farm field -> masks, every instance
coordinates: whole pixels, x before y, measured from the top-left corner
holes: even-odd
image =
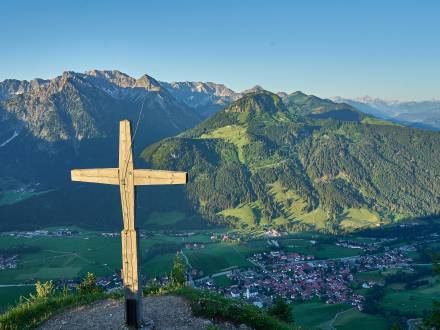
[[[36,248],[36,252],[27,252],[19,255],[17,269],[0,270],[0,285],[7,285],[27,283],[32,284],[39,280],[43,281],[61,279],[72,279],[82,277],[88,272],[92,272],[99,277],[109,275],[120,269],[121,265],[121,244],[119,236],[113,237],[104,237],[101,232],[87,231],[77,228],[72,228],[81,232],[73,236],[62,237],[40,236],[29,238],[4,235],[0,236],[0,250],[18,246],[27,246]],[[170,252],[170,248],[175,251],[182,249],[194,267],[206,274],[212,274],[232,267],[253,266],[246,258],[253,253],[267,250],[269,245],[264,241],[253,241],[239,246],[232,244],[211,242],[211,232],[200,231],[190,236],[177,236],[158,233],[140,240],[141,255],[148,257],[142,260],[142,272],[149,278],[169,274],[176,252]],[[0,288],[0,307],[10,304],[18,299],[20,295],[28,293],[31,287]],[[184,244],[194,242],[207,244],[203,250],[186,250]],[[157,251],[154,256],[148,256],[148,252],[152,248],[158,246],[165,247],[164,251]],[[56,228],[47,228],[51,230]]]
[[[421,287],[416,289],[408,290],[394,290],[390,288],[388,289],[386,294],[381,300],[380,305],[385,309],[397,309],[403,312],[413,312],[419,315],[422,315],[424,310],[425,311],[429,310],[432,306],[432,301],[440,296],[440,283],[437,282],[431,285]]]
[[[386,320],[379,316],[375,316],[360,312],[358,310],[347,304],[326,304],[317,300],[314,301],[294,304],[293,311],[296,324],[306,329],[331,329],[346,330],[350,329],[363,330],[376,329],[380,330],[388,328]]]
[[[350,309],[345,312],[338,315],[332,324],[333,327],[339,330],[350,330],[354,329],[359,330],[368,330],[373,329],[378,330],[382,330],[388,329],[388,325],[386,320],[382,317],[368,314],[360,312],[356,309]]]
[[[351,308],[351,306],[344,304],[326,304],[322,302],[318,301],[307,302],[294,304],[293,310],[295,322],[298,325],[307,329],[325,329],[338,312],[344,311]]]
[[[300,233],[282,237],[263,239],[264,231],[258,234],[257,238],[240,244],[225,242],[214,242],[210,239],[213,234],[228,233],[224,228],[217,230],[195,230],[191,232],[161,232],[148,233],[140,241],[143,274],[148,278],[169,274],[176,251],[182,250],[189,263],[199,273],[195,278],[218,273],[236,267],[255,267],[247,258],[255,253],[268,252],[275,248],[269,241],[277,241],[283,250],[308,255],[314,255],[316,259],[332,259],[348,257],[359,254],[361,250],[336,246],[333,239],[322,234],[312,233]],[[19,256],[17,269],[0,270],[0,277],[0,310],[17,301],[20,295],[26,295],[32,290],[32,286],[20,287],[1,287],[5,285],[26,283],[31,284],[39,280],[44,281],[64,278],[69,279],[82,277],[88,272],[94,272],[98,277],[112,274],[121,268],[121,244],[119,236],[105,238],[100,231],[89,231],[78,228],[70,228],[77,230],[78,234],[63,237],[41,236],[30,238],[0,235],[0,250],[18,246],[28,246],[34,248],[33,252],[25,252]],[[386,329],[386,320],[381,317],[362,313],[347,304],[326,304],[318,300],[294,304],[294,315],[297,324],[305,329]],[[387,286],[386,294],[380,301],[381,307],[386,310],[398,308],[403,311],[415,311],[420,314],[431,307],[433,297],[440,296],[440,283],[431,280],[431,285],[411,290],[405,290],[404,286],[394,285]],[[386,274],[394,272],[394,270],[356,272],[355,278],[359,284],[369,280],[378,281],[383,280]],[[220,286],[231,285],[231,280],[223,275],[212,278]],[[181,214],[168,214],[164,222],[179,221]],[[203,243],[205,247],[194,247],[185,243]],[[359,237],[359,242],[370,242],[375,240]],[[238,233],[228,232],[230,238]],[[365,295],[369,289],[357,289],[362,290]],[[58,228],[47,228],[53,230]]]
[[[202,270],[204,275],[211,275],[215,273],[220,272],[233,267],[247,267],[253,266],[246,258],[246,254],[234,245],[232,244],[209,244],[206,248],[199,251],[185,251],[185,253],[188,257],[191,265],[194,269]]]
[[[316,259],[328,259],[349,257],[354,256],[360,254],[361,250],[347,248],[325,243],[316,245],[309,240],[299,238],[297,239],[290,238],[280,240],[280,243],[285,251],[295,252],[306,255],[310,254],[314,255]]]
[[[25,245],[39,248],[38,252],[32,253],[26,253],[20,256],[18,268],[0,271],[0,285],[33,282],[37,280],[48,280],[53,279],[82,277],[88,272],[92,272],[99,276],[103,276],[112,273],[121,267],[121,248],[120,237],[105,237],[97,232],[82,232],[78,235],[65,237],[37,237],[31,238],[0,236],[0,248]],[[202,232],[188,237],[179,237],[162,234],[156,234],[151,237],[140,240],[141,254],[146,253],[148,249],[157,244],[173,244],[177,246],[189,242],[210,242],[210,235]],[[162,269],[169,269],[167,265],[172,258],[166,254],[159,254],[151,260],[143,260],[143,271],[149,277],[162,273]],[[154,265],[162,262],[163,258],[164,266],[158,267]],[[210,253],[215,255],[216,249],[211,248]],[[221,246],[219,253],[224,253]],[[232,263],[235,261],[232,254]]]

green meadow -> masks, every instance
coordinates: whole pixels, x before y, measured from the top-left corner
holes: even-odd
[[[308,302],[294,304],[293,311],[296,324],[307,329],[314,329],[325,328],[331,320],[335,317],[336,313],[347,310],[351,308],[351,306],[344,304],[326,304],[319,301],[316,300]]]
[[[0,270],[0,285],[23,284],[32,284],[39,280],[43,281],[61,279],[72,279],[82,277],[88,272],[92,272],[98,276],[105,276],[119,270],[121,266],[121,242],[119,237],[103,237],[100,232],[79,230],[81,232],[75,236],[61,237],[47,237],[43,236],[30,238],[8,236],[4,235],[0,236],[0,250],[16,246],[28,246],[38,248],[38,251],[20,254],[17,269]],[[185,237],[158,233],[140,240],[141,255],[146,256],[142,261],[142,272],[149,278],[169,274],[175,256],[175,252],[182,249],[187,257],[190,264],[204,274],[211,274],[235,267],[253,266],[246,258],[255,253],[269,250],[265,240],[253,241],[239,245],[227,243],[211,242],[212,232],[204,231],[199,231],[192,235]],[[5,306],[17,300],[19,296],[28,292],[30,287],[0,288],[0,306]],[[198,250],[190,250],[185,248],[185,244],[190,242],[205,243],[206,248]],[[151,248],[153,255],[148,255]]]
[[[350,330],[354,329],[359,330],[368,330],[372,329],[379,330],[384,330],[389,328],[387,321],[382,317],[374,315],[363,313],[354,308],[342,313],[338,314],[332,324],[333,328],[340,330]]]
[[[344,330],[348,329],[365,330],[376,329],[380,330],[389,328],[388,327],[386,320],[379,316],[375,316],[360,312],[358,310],[347,304],[326,304],[318,300],[312,300],[312,301],[300,303],[295,303],[293,307],[294,318],[297,325],[305,329],[339,329]]]
[[[418,315],[422,315],[424,311],[430,310],[434,299],[438,299],[440,296],[440,283],[434,282],[435,283],[415,289],[405,290],[388,288],[385,296],[381,299],[380,304],[383,309],[398,310],[404,313],[407,312],[412,312]]]

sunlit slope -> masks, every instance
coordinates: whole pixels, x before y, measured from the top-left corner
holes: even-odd
[[[351,107],[315,97],[307,101],[305,94],[293,96],[300,98],[294,107],[292,101],[286,105],[278,96],[267,92],[261,92],[245,96],[191,130],[184,132],[177,137],[164,140],[145,149],[141,156],[153,167],[183,170],[189,170],[190,181],[184,192],[193,209],[211,220],[230,223],[239,227],[251,227],[269,224],[285,226],[291,229],[304,230],[315,229],[332,232],[343,230],[349,231],[364,227],[373,227],[402,217],[440,213],[440,134],[389,124],[364,115]]]

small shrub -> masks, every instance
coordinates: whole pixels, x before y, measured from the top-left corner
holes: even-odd
[[[268,313],[273,316],[285,322],[289,323],[293,323],[294,321],[293,314],[290,306],[285,301],[283,298],[278,296],[275,300],[274,304],[268,309]]]
[[[29,295],[29,299],[33,301],[40,300],[45,300],[49,298],[50,297],[54,296],[55,292],[55,286],[54,286],[52,281],[48,281],[43,283],[39,281],[36,282],[35,289],[36,290],[35,294],[30,293],[32,294]]]
[[[186,283],[186,264],[181,253],[177,253],[174,262],[171,272],[170,277],[171,285],[177,287],[183,287]]]
[[[258,330],[290,330],[295,329],[293,326],[278,319],[270,315],[257,307],[242,301],[229,299],[218,294],[194,289],[186,287],[170,290],[170,293],[180,295],[189,300],[194,315],[210,318],[215,320],[232,322],[238,325],[243,324]]]
[[[91,294],[93,294],[101,292],[102,290],[97,284],[95,275],[92,273],[88,272],[86,276],[83,280],[78,286],[79,293],[82,295]]]

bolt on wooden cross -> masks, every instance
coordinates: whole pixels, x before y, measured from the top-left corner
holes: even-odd
[[[138,255],[139,245],[139,236],[136,230],[135,219],[135,186],[142,185],[152,185],[187,184],[187,173],[183,172],[141,169],[134,169],[132,151],[132,143],[130,125],[129,120],[122,120],[120,124],[119,157],[119,168],[77,169],[71,171],[71,177],[72,181],[76,181],[96,183],[116,185],[120,186],[121,199],[124,228],[121,233],[122,251],[122,270],[121,275],[125,289],[125,316],[127,325],[131,327],[137,327],[141,326],[143,322],[142,315],[142,296],[140,264]]]

